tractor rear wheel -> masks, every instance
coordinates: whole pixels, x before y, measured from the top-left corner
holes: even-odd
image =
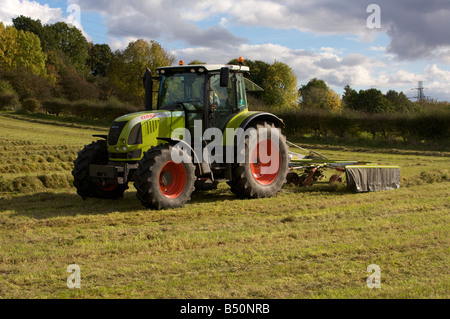
[[[102,140],[92,142],[90,145],[85,146],[82,150],[78,152],[78,156],[74,162],[74,169],[71,171],[74,178],[74,185],[77,189],[77,193],[84,199],[91,197],[95,198],[110,199],[115,199],[123,197],[123,193],[128,189],[128,184],[106,184],[93,182],[89,175],[89,167],[91,164],[102,165],[106,165],[108,162],[108,155],[106,141]]]
[[[237,163],[233,170],[233,180],[227,183],[231,186],[231,191],[239,197],[246,198],[258,198],[271,197],[280,191],[286,180],[288,169],[288,149],[285,136],[281,134],[280,129],[265,122],[255,125],[256,134],[245,139],[245,150],[240,150],[245,152],[245,163]]]
[[[195,173],[195,168],[192,162],[186,163],[185,162],[179,163],[175,162],[172,158],[172,146],[166,144],[152,148],[144,154],[144,156],[138,164],[138,168],[135,173],[135,180],[134,185],[137,191],[137,197],[145,208],[160,209],[182,207],[186,202],[190,200],[196,178]]]

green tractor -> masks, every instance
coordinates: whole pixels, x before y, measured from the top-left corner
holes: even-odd
[[[147,68],[143,79],[145,90],[145,111],[121,116],[112,123],[108,135],[93,135],[100,139],[93,142],[78,153],[72,173],[77,193],[84,199],[90,197],[109,199],[121,198],[128,187],[128,183],[133,181],[137,192],[137,197],[144,207],[155,209],[182,207],[191,197],[192,192],[198,189],[214,189],[219,182],[227,182],[233,193],[242,198],[257,198],[270,197],[279,192],[286,180],[289,158],[286,140],[280,131],[284,124],[282,120],[270,113],[248,111],[246,92],[262,89],[243,76],[251,72],[247,66],[240,65],[184,65],[180,62],[179,66],[159,67],[154,77]],[[154,110],[153,103],[154,83],[159,82],[157,104]]]

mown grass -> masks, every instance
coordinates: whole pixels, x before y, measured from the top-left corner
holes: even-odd
[[[93,199],[82,200],[70,185],[71,162],[80,148],[91,142],[94,130],[34,123],[0,116],[0,121],[5,137],[0,143],[0,244],[0,298],[449,298],[449,177],[449,154],[444,152],[361,148],[305,145],[333,158],[364,160],[402,166],[402,186],[399,190],[373,193],[356,194],[321,183],[309,188],[286,186],[275,198],[255,200],[237,200],[223,183],[218,190],[194,194],[192,200],[183,208],[160,211],[145,210],[135,197],[135,191],[132,186],[121,200],[109,201]],[[372,263],[381,267],[381,289],[370,289],[366,286],[367,268]],[[81,289],[69,289],[66,284],[69,264],[79,264],[81,271]],[[28,178],[30,185],[11,185]]]

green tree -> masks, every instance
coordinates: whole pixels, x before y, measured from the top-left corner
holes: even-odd
[[[393,90],[389,90],[385,95],[386,99],[389,101],[392,108],[392,111],[401,112],[409,112],[413,110],[415,105],[414,104],[414,103],[409,100],[406,95],[402,92],[399,93]]]
[[[88,62],[90,69],[91,74],[95,76],[101,76],[105,77],[107,75],[107,71],[111,66],[112,61],[113,57],[113,54],[108,44],[94,44],[90,43]]]
[[[354,104],[358,94],[357,91],[351,88],[350,85],[347,84],[344,88],[344,93],[342,97],[342,101],[345,107],[347,108],[354,109]]]
[[[258,85],[265,90],[266,90],[265,84],[265,80],[267,76],[267,71],[271,65],[263,61],[257,60],[254,61],[245,59],[243,65],[250,67],[250,74],[246,76],[250,79],[250,80]],[[259,99],[264,99],[264,92],[251,92],[250,94],[255,97]],[[233,65],[238,65],[238,59],[234,59],[230,61],[227,63]]]
[[[329,89],[325,82],[321,79],[313,78],[306,85],[302,85],[299,90],[299,94],[301,99],[301,106],[306,107],[314,107],[325,108],[327,100],[326,96]]]
[[[45,25],[44,27],[39,19],[35,20],[29,17],[21,15],[11,20],[13,21],[13,26],[18,30],[26,31],[31,32],[38,36],[41,42],[42,51],[46,52],[53,51],[57,50],[57,40],[55,36],[55,32],[52,25]]]
[[[194,60],[192,61],[187,65],[201,65],[206,64],[208,63],[200,61],[198,60]]]
[[[357,96],[352,104],[350,105],[353,109],[369,113],[378,113],[389,112],[391,109],[391,105],[388,99],[384,96],[380,90],[373,88],[366,90],[360,90]]]
[[[250,73],[248,76],[249,79],[261,87],[265,91],[261,92],[252,92],[249,94],[262,101],[271,107],[282,108],[287,108],[297,104],[298,97],[297,86],[297,78],[294,72],[287,64],[276,61],[272,64],[267,63],[263,61],[245,59],[243,65],[250,67]],[[233,59],[227,64],[237,65],[239,64],[238,59]]]
[[[43,33],[43,27],[41,22],[39,19],[35,20],[29,17],[28,17],[21,15],[17,17],[12,19],[13,25],[17,30],[22,31],[32,32],[33,33],[40,38],[42,37]]]
[[[172,65],[175,61],[175,57],[163,49],[160,44],[154,41],[146,41],[141,39],[128,44],[127,48],[121,51],[116,51],[113,58],[109,75],[111,82],[117,90],[117,94],[119,98],[125,101],[129,101],[139,105],[143,105],[143,100],[145,92],[142,83],[142,77],[147,67],[154,73],[158,67]]]
[[[80,30],[75,27],[71,27],[63,22],[59,22],[52,25],[43,27],[53,38],[53,41],[48,42],[49,49],[60,50],[68,57],[71,63],[77,70],[83,74],[87,74],[88,70],[87,62],[89,45],[87,41]]]
[[[304,85],[299,89],[302,91],[306,91],[310,88],[313,87],[317,88],[321,88],[325,90],[328,90],[329,88],[325,82],[324,80],[313,78],[305,85]]]
[[[276,61],[268,67],[266,76],[263,82],[264,91],[262,96],[264,101],[271,106],[281,109],[289,108],[297,105],[298,101],[297,81],[297,77],[293,70],[286,64],[281,62]]]
[[[14,59],[14,67],[22,66],[27,68],[34,74],[43,76],[47,76],[46,67],[46,54],[42,50],[40,41],[39,37],[31,32],[18,31],[17,36],[17,41],[19,46],[19,50],[16,55]]]
[[[299,92],[301,99],[300,106],[305,107],[320,108],[328,111],[337,112],[341,111],[342,107],[342,102],[339,95],[335,93],[332,89],[328,87],[326,83],[322,79],[312,78],[306,85],[302,85]]]

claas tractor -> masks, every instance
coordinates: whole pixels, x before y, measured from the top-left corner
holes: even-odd
[[[143,206],[152,209],[161,209],[181,207],[189,201],[194,190],[215,189],[219,182],[226,182],[230,187],[231,192],[242,198],[259,198],[270,197],[279,192],[285,182],[288,171],[289,151],[285,136],[280,132],[284,125],[282,120],[271,113],[248,111],[247,92],[262,89],[246,77],[251,70],[240,61],[238,65],[185,65],[180,61],[179,65],[157,68],[154,76],[148,68],[143,77],[145,92],[145,111],[125,115],[118,118],[113,122],[107,135],[93,135],[99,139],[84,147],[78,154],[72,173],[77,192],[83,199],[90,198],[114,199],[122,197],[130,182],[134,183],[137,197]]]

